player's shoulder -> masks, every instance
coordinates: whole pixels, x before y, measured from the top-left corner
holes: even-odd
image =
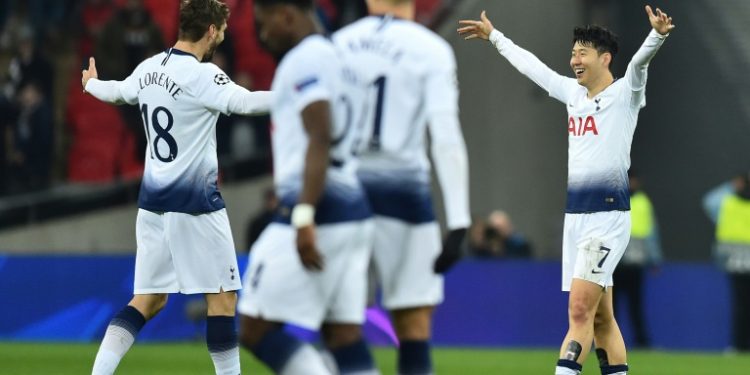
[[[302,40],[299,44],[286,53],[278,67],[278,71],[282,74],[287,74],[298,70],[321,69],[335,65],[339,58],[335,49],[331,41],[321,35],[311,35]]]

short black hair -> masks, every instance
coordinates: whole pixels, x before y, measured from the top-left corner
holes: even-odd
[[[590,25],[583,27],[576,27],[574,30],[573,44],[579,43],[584,46],[596,49],[599,54],[608,52],[612,55],[613,59],[619,50],[618,43],[618,37],[608,29],[597,25]]]
[[[215,0],[182,0],[180,6],[179,32],[178,39],[193,42],[200,40],[212,24],[219,28],[229,19],[229,8],[223,1]]]
[[[305,10],[313,9],[315,1],[313,0],[255,0],[254,3],[261,6],[268,6],[284,4],[292,5]]]

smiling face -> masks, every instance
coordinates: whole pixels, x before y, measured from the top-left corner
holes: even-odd
[[[588,87],[600,81],[605,74],[609,73],[609,66],[613,56],[608,52],[601,53],[591,45],[583,44],[576,42],[573,47],[571,55],[570,65],[579,84],[585,87]]]

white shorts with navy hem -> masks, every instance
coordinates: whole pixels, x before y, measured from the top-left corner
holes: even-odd
[[[562,273],[562,291],[569,291],[573,278],[583,279],[597,284],[605,288],[613,285],[612,275],[617,265],[622,257],[630,239],[631,225],[630,211],[608,211],[602,212],[575,214],[565,214],[563,240]]]
[[[384,216],[375,216],[375,231],[373,243],[373,258],[376,277],[381,289],[382,305],[389,310],[438,305],[443,301],[443,277],[433,271],[434,262],[441,252],[442,246],[439,225],[435,222],[431,222],[419,224],[412,224]]]
[[[134,294],[181,293],[185,294],[212,293],[237,290],[241,288],[240,273],[227,214],[225,209],[201,214],[190,214],[174,212],[156,213],[139,208],[136,224],[136,234],[137,248],[134,287]]]
[[[370,245],[372,233],[372,221],[368,220],[321,225],[316,227],[316,244],[323,257],[323,271],[310,271],[303,267],[296,248],[296,228],[286,224],[272,223],[265,229],[251,250],[248,266],[244,276],[244,283],[238,306],[238,312],[244,315],[271,321],[290,323],[312,330],[318,330],[323,323],[363,324],[365,319],[367,284],[367,269],[370,257]]]

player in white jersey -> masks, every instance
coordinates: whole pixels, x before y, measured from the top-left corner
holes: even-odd
[[[367,0],[370,15],[334,33],[334,42],[344,52],[346,61],[355,67],[368,87],[370,114],[366,121],[365,151],[360,155],[359,176],[365,188],[375,216],[375,232],[373,246],[373,265],[382,293],[382,303],[391,313],[399,343],[398,372],[402,374],[431,374],[430,346],[432,311],[443,299],[443,273],[459,258],[460,246],[470,222],[468,191],[468,166],[466,150],[458,118],[458,94],[455,57],[449,44],[439,36],[414,21],[414,0]],[[427,154],[426,130],[431,135],[431,151],[445,202],[448,234],[443,245],[431,202],[430,163]]]
[[[608,30],[595,26],[575,29],[570,64],[577,78],[567,78],[552,71],[528,51],[523,50],[494,28],[483,11],[480,21],[460,21],[459,33],[469,39],[479,38],[489,40],[514,67],[568,107],[568,191],[563,240],[563,291],[570,291],[568,311],[569,329],[561,348],[556,374],[578,374],[594,340],[602,374],[626,374],[628,370],[625,346],[612,309],[612,274],[629,241],[630,223],[627,172],[630,165],[630,148],[639,110],[645,106],[645,89],[648,65],[674,26],[670,17],[657,8],[655,13],[646,5],[646,11],[653,29],[630,62],[623,78],[615,80],[610,70],[610,64],[618,49],[616,37]]]
[[[112,103],[138,105],[142,114],[148,142],[145,169],[139,197],[139,209],[136,226],[137,248],[133,299],[110,323],[95,360],[93,374],[112,374],[144,324],[164,307],[169,293],[204,294],[208,305],[206,341],[217,374],[240,374],[239,350],[234,318],[235,314],[236,292],[241,286],[234,245],[223,199],[217,187],[218,170],[215,131],[217,119],[220,113],[252,114],[268,112],[271,100],[269,92],[250,92],[232,82],[215,64],[201,62],[210,60],[216,47],[223,41],[229,12],[225,4],[216,0],[187,0],[181,2],[178,42],[171,48],[142,62],[125,81],[98,81],[94,58],[90,59],[89,68],[83,71],[82,84],[86,91],[101,100]]]
[[[238,308],[241,315],[240,343],[276,373],[285,374],[373,374],[377,373],[372,357],[362,337],[361,326],[365,320],[367,268],[370,255],[371,211],[360,183],[356,177],[356,151],[365,93],[359,86],[356,75],[342,64],[333,44],[318,33],[313,0],[255,0],[255,11],[260,38],[270,51],[281,58],[272,85],[275,96],[272,104],[274,175],[274,183],[280,203],[276,217],[253,245]],[[336,370],[329,369],[317,351],[282,329],[286,323],[322,331],[323,341],[335,361]]]

